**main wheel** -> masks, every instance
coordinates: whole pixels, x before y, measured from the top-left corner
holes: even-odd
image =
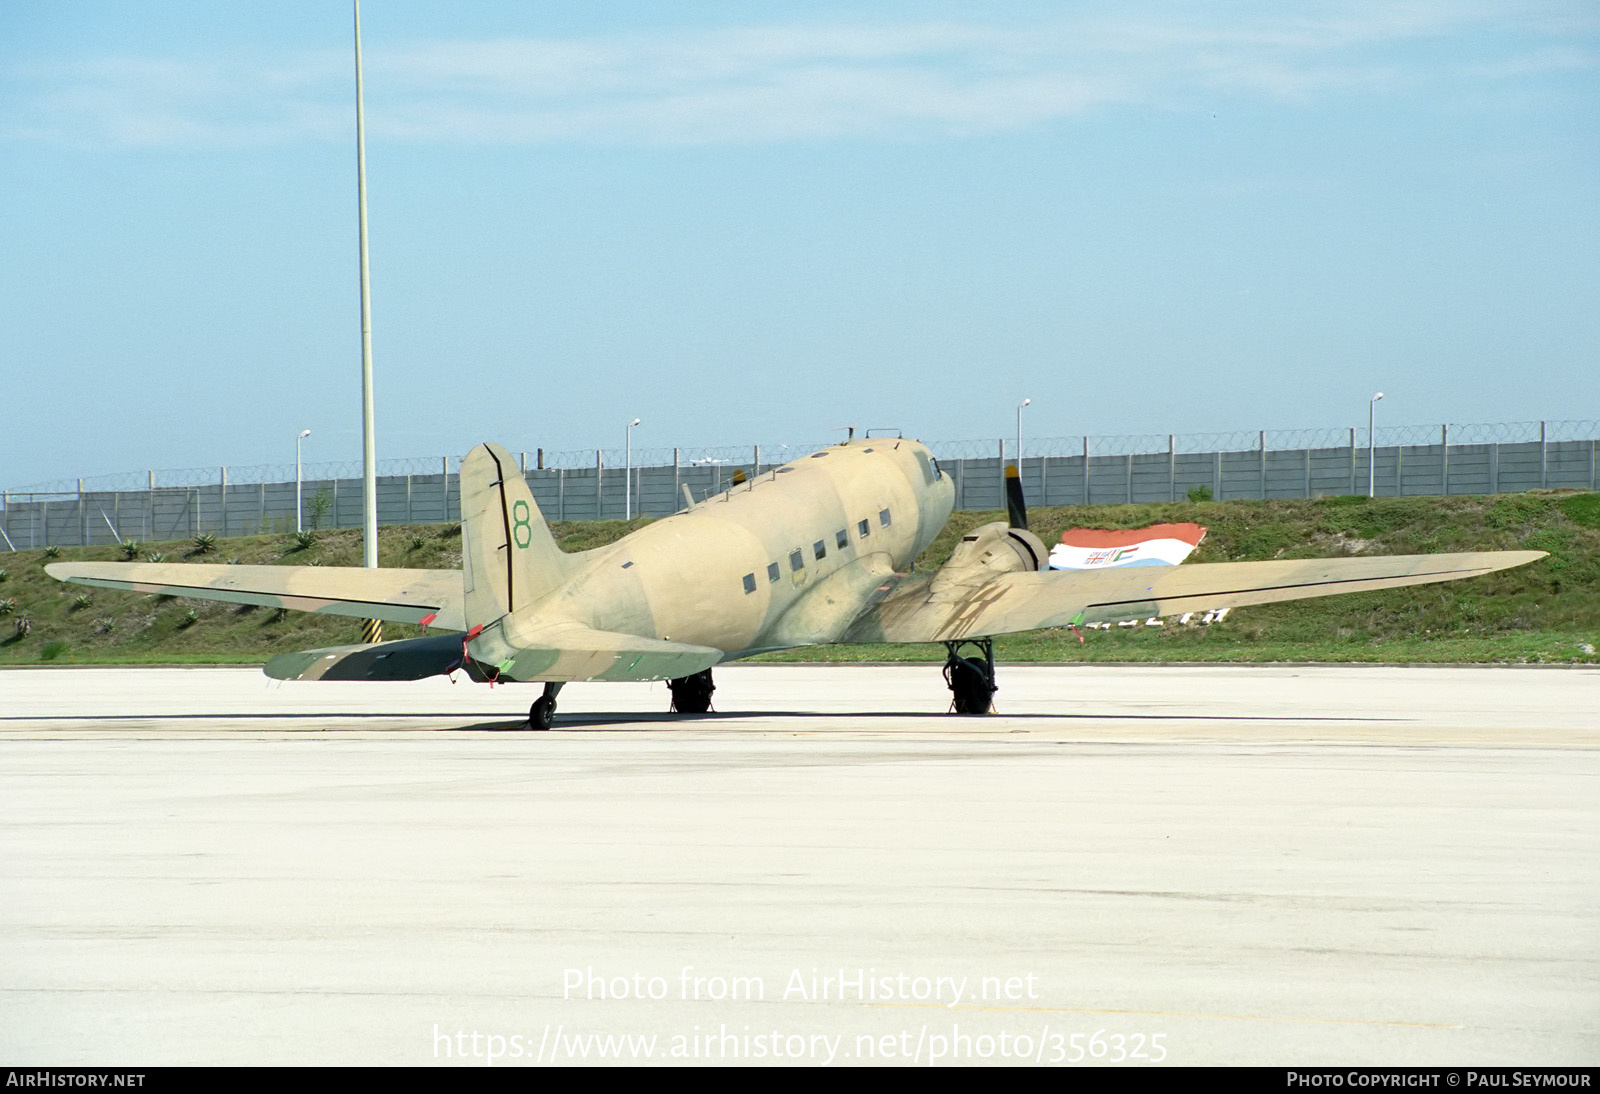
[[[529,714],[529,727],[534,730],[549,730],[552,726],[556,705],[555,700],[548,696],[542,696],[532,704]]]
[[[702,714],[710,711],[711,697],[715,689],[711,670],[707,669],[687,677],[669,680],[668,684],[672,699],[672,710],[680,713],[693,714]]]
[[[957,714],[980,715],[987,714],[991,707],[993,691],[980,664],[968,659],[962,658],[952,661],[948,667],[950,684],[955,710]]]

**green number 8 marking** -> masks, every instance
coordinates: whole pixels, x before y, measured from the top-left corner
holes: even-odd
[[[532,534],[530,519],[530,510],[528,504],[525,500],[517,500],[512,506],[513,524],[513,538],[518,548],[526,548],[531,544]]]

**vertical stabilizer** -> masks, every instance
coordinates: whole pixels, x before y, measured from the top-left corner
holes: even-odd
[[[462,523],[462,557],[467,627],[484,626],[536,602],[560,586],[568,574],[568,557],[560,551],[512,455],[500,445],[484,444],[475,447],[462,461],[459,474]]]

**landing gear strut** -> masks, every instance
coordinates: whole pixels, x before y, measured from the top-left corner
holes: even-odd
[[[953,711],[959,714],[986,714],[990,712],[993,694],[996,690],[992,639],[982,639],[945,642],[947,660],[944,669],[944,677],[953,695]],[[963,646],[977,647],[974,656],[963,656],[961,650]]]
[[[711,706],[711,696],[715,689],[710,668],[683,678],[669,680],[668,684],[672,699],[671,708],[674,712],[690,714],[702,714],[708,712]]]
[[[556,697],[563,685],[561,682],[546,682],[543,695],[532,704],[529,714],[529,728],[535,730],[550,730],[556,708]]]

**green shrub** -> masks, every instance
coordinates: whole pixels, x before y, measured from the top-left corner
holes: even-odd
[[[199,615],[196,609],[190,609],[186,611],[182,624],[179,629],[192,626],[198,622]]]
[[[147,557],[149,562],[154,563],[163,563],[166,559],[166,555],[162,552],[153,552]]]
[[[56,640],[46,643],[40,650],[40,661],[52,661],[60,657],[68,648],[68,642]]]
[[[92,598],[90,594],[84,593],[76,596],[73,603],[72,611],[77,611],[86,609],[92,605]]]
[[[332,506],[333,502],[332,496],[327,487],[321,487],[309,503],[311,529],[315,530],[320,528]]]
[[[307,529],[296,533],[294,538],[298,549],[303,550],[307,550],[314,546],[317,540],[317,536],[314,530]]]
[[[0,569],[0,582],[3,582],[9,579],[9,570]]]
[[[0,599],[0,616],[11,614],[17,608],[17,601],[15,597]]]
[[[137,540],[126,540],[121,546],[125,561],[132,561],[136,559],[142,548],[142,544]]]
[[[53,559],[59,557],[61,550],[59,546],[53,545],[49,545],[44,548],[44,553],[45,557]]]
[[[1190,502],[1204,502],[1213,500],[1213,494],[1209,487],[1201,485],[1190,488],[1185,495]]]
[[[200,554],[208,554],[216,548],[217,536],[213,533],[201,533],[194,536],[194,552]]]
[[[14,626],[16,638],[19,639],[25,637],[31,633],[33,624],[30,618],[24,616],[17,619]]]

